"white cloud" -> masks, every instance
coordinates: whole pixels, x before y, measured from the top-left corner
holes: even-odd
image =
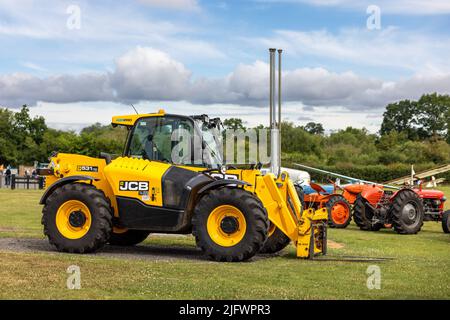
[[[139,0],[141,3],[152,6],[170,9],[183,10],[199,10],[200,8],[199,4],[197,0]]]
[[[273,2],[304,3],[316,6],[329,6],[353,9],[364,11],[370,5],[376,5],[380,7],[382,12],[404,15],[410,14],[419,15],[435,15],[450,14],[450,2],[447,0],[389,0],[379,0],[375,1],[371,0],[258,0],[261,2]]]
[[[225,54],[212,43],[201,38],[197,35],[205,33],[203,29],[192,23],[187,23],[180,20],[163,18],[149,8],[144,8],[138,5],[125,5],[121,2],[112,1],[107,10],[102,5],[92,1],[80,0],[76,2],[80,8],[81,28],[74,30],[68,29],[66,23],[69,16],[66,12],[68,3],[48,0],[33,1],[29,0],[18,1],[10,0],[1,0],[0,5],[0,39],[4,38],[16,41],[19,45],[28,39],[35,39],[58,42],[64,56],[51,56],[60,61],[65,58],[71,62],[96,63],[102,63],[106,60],[110,60],[111,53],[117,54],[137,45],[148,46],[160,48],[178,58],[189,59],[190,61],[221,60],[226,58]],[[169,5],[173,7],[177,5],[193,8],[197,5],[197,1],[187,0],[170,1],[160,0],[161,4]],[[45,44],[36,49],[36,53],[40,53],[44,56],[53,54]]]
[[[88,73],[80,75],[61,75],[44,78],[40,78],[22,73],[14,73],[0,76],[0,105],[15,108],[21,106],[22,104],[35,105],[37,101],[58,102],[92,101],[109,100],[113,98],[112,93],[108,86],[108,78],[106,74],[100,74]]]
[[[343,29],[333,34],[325,30],[307,31],[277,30],[272,37],[251,39],[246,40],[262,47],[274,46],[283,48],[291,54],[302,56],[309,56],[323,58],[333,61],[338,61],[354,65],[387,67],[391,68],[400,68],[414,73],[434,68],[439,70],[450,71],[450,62],[445,54],[450,51],[450,38],[445,36],[438,37],[431,35],[407,32],[394,27],[387,27],[379,31],[372,31],[365,29]]]
[[[164,53],[155,49],[138,47],[130,51],[116,60],[116,66],[115,70],[111,75],[111,85],[116,90],[118,99],[143,100],[179,100],[185,98],[188,89],[191,72],[186,69],[184,65],[179,62],[174,60]]]
[[[20,63],[25,67],[32,70],[40,72],[44,72],[48,71],[48,70],[32,62],[24,62]]]
[[[79,131],[83,128],[98,122],[105,125],[109,124],[113,116],[125,114],[133,114],[134,110],[128,105],[117,103],[105,102],[60,104],[39,102],[30,112],[32,116],[44,116],[49,126],[56,129]],[[283,108],[283,119],[293,122],[298,125],[303,125],[310,121],[321,122],[329,132],[351,126],[358,128],[366,128],[373,132],[377,132],[382,119],[380,111],[376,112],[372,111],[369,118],[367,111],[349,110],[338,106],[326,107],[306,108],[302,103],[284,103]],[[246,126],[253,127],[261,124],[268,125],[269,119],[269,112],[268,107],[264,108],[249,106],[244,107],[232,104],[217,104],[211,105],[195,104],[184,102],[164,102],[159,101],[151,103],[145,102],[134,105],[140,113],[151,113],[163,108],[168,113],[174,114],[191,115],[208,113],[211,117],[219,117],[223,120],[227,118],[236,117],[243,119]]]
[[[77,75],[62,75],[40,78],[26,74],[13,74],[0,76],[0,105],[17,107],[24,103],[34,105],[37,101],[56,102],[103,101],[125,102],[132,101],[184,101],[188,103],[204,105],[233,104],[246,108],[250,106],[259,107],[268,106],[268,63],[257,61],[250,65],[238,65],[234,71],[225,77],[213,79],[209,78],[193,79],[192,72],[181,63],[163,52],[151,48],[137,47],[117,59],[113,71],[102,73],[88,73]],[[381,109],[389,102],[407,98],[418,98],[421,94],[431,92],[450,93],[450,72],[418,74],[402,80],[388,81],[363,77],[351,72],[336,73],[322,68],[300,68],[283,72],[283,101],[290,103],[300,103],[305,106],[329,107],[340,106],[349,110],[364,110]]]

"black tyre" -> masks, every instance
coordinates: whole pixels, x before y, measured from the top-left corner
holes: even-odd
[[[419,232],[423,224],[424,216],[424,207],[421,199],[414,191],[405,189],[398,192],[392,202],[390,213],[392,217],[392,224],[396,232],[400,234],[415,234]]]
[[[201,197],[195,208],[194,216],[192,220],[193,230],[197,245],[208,257],[217,261],[236,262],[247,260],[259,252],[267,239],[269,223],[266,211],[260,201],[252,194],[242,189],[225,187],[220,189],[213,190]]]
[[[133,246],[142,242],[147,238],[150,232],[149,231],[141,230],[131,230],[127,229],[126,231],[120,232],[115,232],[113,228],[113,232],[112,232],[110,237],[108,243],[112,245],[123,246]]]
[[[300,201],[302,206],[301,213],[306,209],[305,206],[304,195],[304,191],[302,187],[297,185],[295,185],[295,188]]]
[[[326,205],[328,212],[328,223],[330,227],[335,228],[346,228],[350,224],[351,220],[351,207],[349,203],[343,196],[339,195],[335,195],[330,198]]]
[[[44,234],[48,237],[50,244],[54,245],[58,251],[73,253],[86,253],[93,252],[104,246],[107,242],[110,236],[112,229],[112,210],[108,201],[103,192],[90,185],[82,183],[72,183],[63,186],[55,190],[48,198],[43,209],[42,223],[44,227]]]
[[[442,227],[444,232],[446,233],[450,233],[450,211],[445,211],[447,212],[444,212],[442,220]]]
[[[374,214],[373,210],[367,204],[367,200],[360,195],[358,195],[353,207],[353,218],[356,224],[361,230],[368,231],[378,231],[382,228],[382,224],[375,224],[374,226],[372,222]]]
[[[282,250],[287,246],[289,245],[290,241],[290,240],[281,230],[271,223],[270,222],[269,230],[269,234],[268,238],[263,247],[260,251],[260,253],[267,254],[271,254],[276,253]]]

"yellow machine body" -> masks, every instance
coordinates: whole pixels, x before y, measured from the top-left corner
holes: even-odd
[[[154,228],[151,221],[144,227],[154,232],[188,233],[193,210],[192,200],[195,206],[195,198],[188,199],[184,202],[179,188],[177,179],[167,180],[170,172],[179,170],[180,174],[187,176],[186,180],[205,179],[206,174],[199,173],[206,169],[201,167],[179,166],[165,162],[125,156],[117,158],[109,162],[103,158],[95,158],[79,155],[59,153],[51,158],[51,162],[49,166],[52,171],[46,178],[47,193],[51,193],[54,189],[66,181],[88,183],[93,185],[104,193],[109,200],[114,211],[114,217],[119,221],[131,211],[136,210],[137,205],[157,210],[158,220]],[[259,169],[228,169],[224,177],[246,182],[235,186],[253,194],[260,200],[268,214],[269,221],[283,232],[297,246],[297,257],[311,258],[317,255],[326,253],[326,227],[327,213],[325,209],[315,211],[311,209],[304,210],[294,186],[287,173],[283,172],[277,177],[271,173],[263,175]],[[139,118],[150,117],[165,117],[165,112],[161,110],[154,114],[119,116],[113,118],[112,125],[123,125],[132,128]],[[165,223],[165,214],[172,221],[173,227]],[[131,224],[140,219],[145,219],[145,215],[134,219]],[[45,204],[45,194],[41,203]],[[178,203],[187,203],[182,206]],[[167,205],[168,199],[171,204]],[[223,174],[218,171],[218,175]]]
[[[121,197],[134,198],[150,206],[163,207],[162,188],[161,180],[165,173],[172,165],[160,162],[122,157],[114,160],[107,165],[104,159],[93,158],[84,156],[69,154],[59,154],[51,160],[54,165],[54,175],[46,177],[46,184],[48,188],[60,179],[82,175],[87,175],[93,178],[90,182],[99,189],[103,191],[110,201],[113,208],[115,217],[120,217],[121,213],[118,208],[116,198]],[[326,241],[318,230],[325,227],[327,216],[326,210],[313,211],[312,209],[302,210],[300,201],[293,185],[287,174],[283,172],[278,179],[272,174],[262,175],[259,170],[242,170],[228,170],[226,175],[234,175],[250,184],[242,187],[246,190],[256,195],[260,200],[267,211],[269,220],[294,242],[297,248],[297,256],[303,258],[312,258],[316,255],[325,253]],[[151,186],[148,193],[143,195],[138,191],[122,191],[119,186],[125,181],[138,181],[147,182]],[[193,171],[198,171],[198,167],[192,167]],[[82,179],[78,182],[87,182]]]

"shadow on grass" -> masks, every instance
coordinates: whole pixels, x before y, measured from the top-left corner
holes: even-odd
[[[203,261],[208,262],[215,262],[203,254],[201,250],[194,246],[180,245],[146,244],[141,244],[134,246],[118,246],[106,245],[95,253],[83,254],[83,256],[97,257],[102,258],[102,257],[124,259],[136,259],[154,261],[181,260]],[[0,250],[5,250],[14,252],[29,253],[50,253],[59,255],[79,255],[59,252],[45,239],[3,238],[0,241]],[[247,262],[257,261],[278,256],[273,254],[257,255]]]

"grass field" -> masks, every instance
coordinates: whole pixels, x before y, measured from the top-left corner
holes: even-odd
[[[257,258],[250,262],[233,264],[217,263],[197,258],[185,258],[186,251],[194,257],[198,256],[193,238],[178,236],[151,236],[144,242],[145,246],[160,253],[156,257],[137,251],[132,258],[104,254],[72,255],[46,251],[16,250],[0,247],[0,299],[176,299],[377,299],[450,299],[450,236],[443,233],[439,223],[427,222],[420,234],[412,236],[401,236],[388,229],[378,232],[362,232],[353,225],[344,230],[330,230],[329,237],[335,244],[329,251],[329,256],[351,256],[390,257],[394,259],[381,262],[366,262],[308,261],[295,258],[294,246],[289,247],[281,255]],[[40,223],[41,207],[37,204],[41,192],[18,190],[0,190],[0,238],[44,239]],[[66,288],[67,267],[75,264],[81,268],[81,290],[70,290]],[[367,288],[367,267],[374,264],[381,268],[381,290],[371,290]],[[450,187],[445,187],[446,196],[450,199]]]

